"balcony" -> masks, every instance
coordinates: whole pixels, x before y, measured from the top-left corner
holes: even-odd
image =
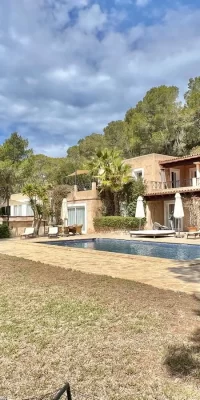
[[[148,195],[151,194],[160,194],[181,192],[185,192],[200,191],[200,178],[194,178],[190,179],[177,181],[169,181],[163,182],[153,181],[147,182],[147,188],[146,192]]]

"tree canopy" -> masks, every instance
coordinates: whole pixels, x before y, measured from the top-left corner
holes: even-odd
[[[154,152],[168,155],[179,156],[187,154],[197,153],[200,146],[200,77],[190,78],[188,84],[188,88],[184,96],[184,102],[181,102],[179,96],[179,89],[175,86],[169,86],[163,85],[151,88],[145,95],[135,106],[127,110],[123,119],[109,122],[104,128],[102,134],[98,133],[93,133],[81,139],[74,145],[68,148],[66,157],[60,158],[56,158],[48,157],[42,154],[34,154],[32,150],[29,146],[28,140],[16,132],[12,133],[0,146],[0,157],[1,169],[5,172],[4,177],[8,176],[5,171],[12,172],[12,189],[8,192],[20,191],[26,183],[36,183],[40,185],[62,185],[67,183],[67,177],[73,172],[78,169],[85,169],[89,160],[96,156],[99,151],[102,152],[104,149],[118,151],[122,159],[134,157]],[[3,174],[1,180],[1,187],[3,183]]]

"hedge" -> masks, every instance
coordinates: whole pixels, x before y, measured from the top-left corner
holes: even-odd
[[[139,219],[132,217],[111,216],[108,216],[104,217],[94,218],[93,223],[94,221],[94,227],[96,231],[116,231],[114,230],[122,231],[126,231],[132,229],[136,229],[136,231],[139,227],[139,223],[140,223]],[[141,226],[144,226],[145,220],[144,218],[141,222]]]
[[[3,224],[1,225],[0,226],[0,239],[6,238],[10,238],[11,234],[10,236],[10,230],[7,224]]]

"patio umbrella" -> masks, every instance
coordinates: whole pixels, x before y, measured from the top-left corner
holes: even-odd
[[[184,213],[182,201],[180,193],[176,193],[175,198],[174,216],[174,218],[178,219],[178,231],[180,237],[180,220],[184,217]]]
[[[63,226],[66,227],[68,224],[68,215],[67,200],[65,197],[62,202],[61,213],[61,218],[63,222]]]
[[[141,226],[141,219],[145,218],[145,214],[144,207],[143,198],[144,197],[140,196],[137,199],[136,209],[135,216],[136,218],[140,219],[139,228],[140,230]]]

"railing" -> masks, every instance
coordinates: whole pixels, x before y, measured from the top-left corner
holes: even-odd
[[[181,187],[195,187],[193,188],[200,186],[200,178],[191,178],[193,179],[176,180],[163,182],[153,181],[147,183],[147,191],[149,192],[164,191],[170,189],[177,189]]]

